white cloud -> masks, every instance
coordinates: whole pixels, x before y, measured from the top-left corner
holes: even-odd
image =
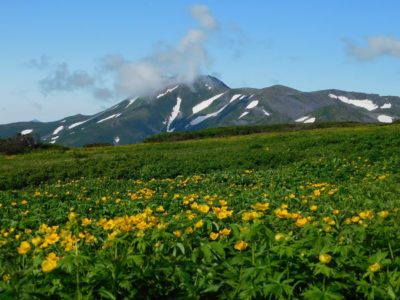
[[[191,15],[198,23],[198,28],[189,28],[185,34],[176,45],[168,45],[164,42],[150,54],[140,59],[133,60],[117,54],[107,55],[97,62],[98,66],[95,73],[89,73],[85,71],[71,71],[66,63],[50,66],[48,75],[38,83],[44,93],[56,91],[69,91],[79,89],[89,89],[96,98],[105,100],[109,98],[143,96],[157,93],[166,86],[181,83],[190,83],[212,63],[205,46],[210,35],[216,32],[219,24],[206,5],[194,5],[189,8]],[[39,66],[47,64],[47,58],[43,57],[39,60],[31,60],[32,65]]]
[[[216,29],[217,27],[217,21],[209,10],[209,8],[205,5],[193,5],[190,10],[193,17],[195,19],[200,23],[202,27],[209,30]]]
[[[400,58],[400,40],[393,37],[381,36],[372,36],[367,38],[367,42],[365,46],[360,46],[356,45],[352,42],[347,42],[347,51],[349,55],[357,59],[362,60],[371,60],[377,58],[381,56],[390,56]]]
[[[80,70],[72,71],[69,70],[69,66],[65,63],[62,63],[55,66],[50,72],[46,78],[40,80],[39,84],[41,88],[42,92],[47,93],[54,91],[68,91],[90,87],[94,84],[95,80],[94,77],[89,74],[85,71]]]

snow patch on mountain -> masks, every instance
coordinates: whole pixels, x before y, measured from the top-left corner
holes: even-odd
[[[379,106],[372,102],[374,101],[367,99],[360,100],[356,99],[350,99],[344,96],[338,96],[333,94],[329,94],[328,96],[333,99],[335,99],[339,100],[344,103],[349,104],[366,109],[366,110],[371,111],[376,109],[380,107]]]
[[[191,126],[196,125],[204,121],[209,118],[218,116],[228,105],[228,104],[224,106],[217,111],[203,116],[199,116],[192,120],[190,124]]]
[[[231,103],[241,97],[243,96],[240,94],[236,94],[234,95],[233,95],[229,102],[230,103]]]
[[[267,116],[270,116],[270,113],[264,109],[262,109],[263,113]]]
[[[108,120],[115,118],[117,118],[122,114],[120,113],[116,114],[114,114],[110,116],[105,118],[98,121],[97,123],[101,123]]]
[[[305,116],[300,118],[295,120],[295,122],[299,122],[302,123],[300,122],[307,123],[314,123],[316,119],[315,117]]]
[[[393,117],[392,117],[385,115],[379,115],[377,118],[379,122],[384,123],[393,123]]]
[[[58,127],[54,130],[54,131],[52,135],[56,135],[64,129],[64,126],[62,125]]]
[[[248,105],[246,108],[247,109],[251,109],[257,106],[259,102],[258,100],[254,100],[249,104]]]
[[[303,122],[306,123],[314,123],[316,119],[315,117],[312,117],[307,119]]]
[[[222,93],[217,95],[216,95],[208,99],[203,101],[200,103],[196,105],[192,108],[193,114],[195,114],[203,110],[212,104],[212,103],[226,93]]]
[[[21,131],[21,135],[25,135],[29,134],[33,132],[33,129],[24,129],[26,130]]]
[[[381,107],[380,105],[380,109],[389,109],[393,106],[392,105],[391,103],[384,103]]]
[[[178,85],[174,87],[166,90],[164,93],[159,94],[156,98],[158,99],[168,94],[169,93],[173,92],[173,91],[179,87],[179,85]]]
[[[72,129],[85,123],[90,120],[86,120],[84,121],[78,122],[68,126],[68,129]]]
[[[247,112],[242,113],[239,117],[238,119],[240,119],[247,115],[249,112],[245,111]]]
[[[170,129],[170,126],[174,120],[175,120],[178,115],[180,111],[180,108],[182,100],[178,95],[177,100],[177,102],[175,106],[173,108],[170,116],[167,123],[167,132],[171,132],[175,130],[174,129]]]
[[[309,118],[311,117],[307,116],[304,116],[306,117],[302,117],[300,118],[295,120],[295,122],[303,122]]]
[[[130,102],[126,105],[125,110],[127,108],[135,102],[138,98],[139,97],[137,97],[127,100]]]

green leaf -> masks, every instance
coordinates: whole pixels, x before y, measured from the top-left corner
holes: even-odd
[[[210,286],[206,289],[201,292],[203,294],[205,293],[216,292],[221,288],[222,284],[215,284],[217,285],[212,285]]]
[[[203,253],[204,257],[207,262],[210,262],[212,257],[212,253],[208,245],[209,244],[206,244],[202,246],[201,249]]]
[[[110,292],[104,288],[103,287],[99,289],[99,293],[103,298],[107,299],[116,300],[116,297]]]
[[[210,246],[219,256],[224,257],[225,257],[225,252],[224,248],[220,242],[212,242],[209,244]]]
[[[183,244],[181,243],[177,243],[176,245],[181,251],[184,256],[185,254],[185,249]]]

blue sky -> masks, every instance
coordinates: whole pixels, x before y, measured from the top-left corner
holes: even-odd
[[[176,71],[184,78],[195,72],[215,75],[232,87],[248,86],[261,88],[275,84],[281,84],[305,91],[333,88],[400,96],[400,36],[399,1],[346,0],[326,1],[315,0],[293,1],[286,0],[210,1],[179,1],[175,0],[133,1],[0,1],[0,124],[35,119],[48,121],[79,113],[92,114],[140,91],[135,87],[138,63],[150,63],[152,72],[142,80],[154,77],[163,80],[159,73],[164,71],[172,74]],[[104,72],[105,58],[119,58],[128,67],[123,69],[114,66]],[[157,67],[157,59],[161,56],[174,60],[161,69]],[[196,36],[196,41],[182,51],[182,45],[188,36]],[[183,65],[194,63],[193,67],[181,69]],[[211,20],[212,24],[201,22]],[[150,87],[156,89],[158,83]],[[140,86],[147,86],[142,81]]]

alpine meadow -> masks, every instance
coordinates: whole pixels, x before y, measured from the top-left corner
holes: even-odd
[[[1,179],[0,210],[2,218],[0,252],[2,281],[0,286],[3,299],[152,299],[157,298],[180,299],[264,299],[342,299],[346,298],[395,299],[400,295],[400,242],[398,238],[400,227],[399,183],[400,153],[400,128],[397,124],[285,131],[177,142],[148,143],[129,146],[70,149],[37,150],[23,155],[0,156]]]
[[[142,300],[165,299],[198,300],[296,300],[395,300],[400,299],[400,30],[398,14],[400,5],[398,0],[328,1],[311,0],[297,1],[160,0],[144,1],[0,1],[0,35],[2,39],[0,66],[0,300]]]

